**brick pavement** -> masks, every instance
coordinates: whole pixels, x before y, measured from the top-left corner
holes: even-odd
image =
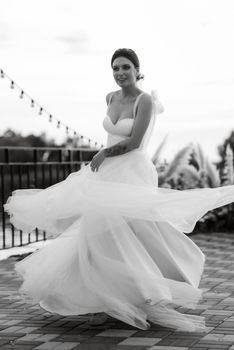
[[[87,316],[62,316],[50,314],[38,306],[22,301],[17,293],[17,289],[21,283],[21,278],[16,275],[13,269],[14,264],[19,257],[13,256],[0,262],[0,350],[10,349],[27,350],[33,349],[38,350],[48,350],[52,349],[59,350],[176,350],[194,349],[192,350],[225,349],[234,350],[234,234],[199,234],[190,236],[199,246],[206,255],[206,261],[205,270],[200,285],[204,292],[204,298],[195,310],[184,308],[178,308],[181,312],[205,315],[206,319],[206,324],[209,328],[207,333],[199,333],[181,332],[152,324],[150,329],[143,331],[110,317],[105,324],[98,326],[87,325]]]

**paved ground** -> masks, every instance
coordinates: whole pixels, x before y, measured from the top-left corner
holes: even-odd
[[[143,331],[111,318],[102,326],[92,326],[86,324],[87,316],[64,317],[50,314],[39,307],[22,301],[17,294],[17,290],[22,280],[14,274],[13,265],[19,257],[11,257],[0,262],[0,350],[10,349],[29,350],[29,349],[46,350],[52,349],[59,350],[147,350],[182,350],[191,349],[195,350],[218,349],[234,349],[234,234],[221,234],[198,235],[190,236],[200,247],[207,257],[203,276],[200,286],[205,291],[204,298],[200,303],[196,310],[180,308],[182,312],[206,315],[206,324],[209,328],[208,333],[194,333],[180,332],[152,324],[150,330]]]

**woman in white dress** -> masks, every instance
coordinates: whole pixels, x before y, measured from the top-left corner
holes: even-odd
[[[111,61],[114,78],[121,89],[107,95],[108,112],[103,121],[103,126],[107,132],[107,145],[94,156],[91,162],[76,172],[71,173],[65,180],[45,189],[27,189],[14,191],[4,206],[10,217],[11,223],[17,228],[29,233],[36,228],[46,230],[48,237],[55,238],[45,246],[15,264],[15,271],[24,278],[19,292],[50,312],[65,315],[99,314],[105,318],[104,313],[143,330],[150,327],[149,321],[164,326],[186,331],[205,331],[205,317],[180,313],[175,309],[181,306],[195,309],[202,296],[202,290],[198,288],[204,267],[205,257],[199,247],[185,234],[192,231],[196,223],[207,211],[234,201],[234,186],[185,190],[175,190],[158,187],[158,179],[156,170],[147,152],[147,145],[154,126],[156,115],[164,110],[155,95],[146,93],[138,88],[137,81],[141,78],[139,61],[135,52],[129,49],[119,49],[114,54]],[[91,321],[95,324],[95,316]]]

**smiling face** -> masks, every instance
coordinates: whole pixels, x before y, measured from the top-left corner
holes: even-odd
[[[119,57],[114,60],[112,65],[113,73],[114,78],[116,82],[120,87],[124,87],[137,84],[136,83],[137,79],[136,79],[138,72],[139,69],[135,67],[133,63],[128,59],[124,57]]]

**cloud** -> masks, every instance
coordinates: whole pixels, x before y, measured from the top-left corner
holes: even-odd
[[[56,40],[66,46],[66,53],[74,55],[78,54],[81,55],[104,55],[109,54],[109,51],[107,46],[103,43],[99,41],[98,44],[95,39],[89,35],[84,31],[80,31],[75,34],[61,35],[55,37],[55,41]]]
[[[188,85],[195,86],[203,86],[216,85],[220,85],[218,86],[223,85],[223,86],[230,85],[234,85],[234,77],[229,78],[231,79],[218,79],[205,81],[197,82],[193,82],[188,84]]]
[[[6,33],[8,28],[7,27],[3,21],[1,20],[0,19],[1,23],[0,40],[0,46],[3,47],[9,46],[10,43],[12,38],[11,37],[10,35]]]
[[[88,35],[84,32],[83,33],[82,31],[75,34],[69,35],[57,36],[55,39],[65,44],[66,44],[68,53],[87,53],[89,50],[89,44],[90,40]]]
[[[7,41],[11,38],[9,36],[4,33],[5,34],[1,33],[0,34],[0,41]]]

